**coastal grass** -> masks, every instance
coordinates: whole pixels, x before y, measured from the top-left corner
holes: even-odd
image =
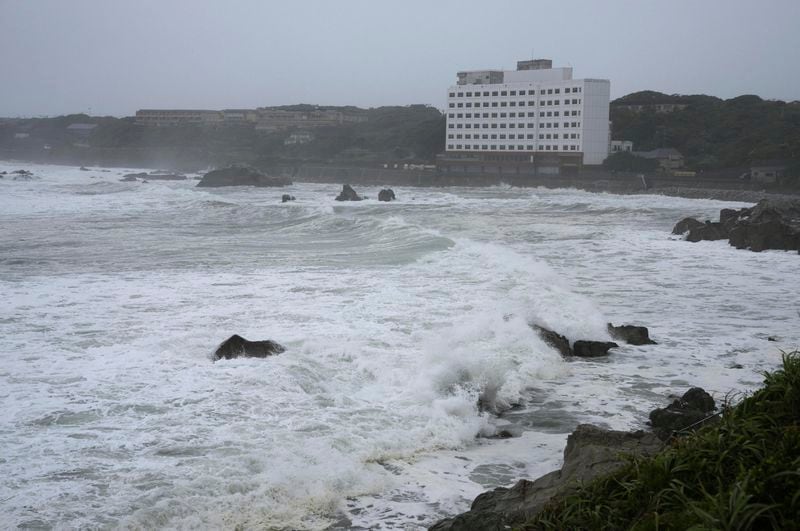
[[[783,355],[783,368],[765,375],[764,387],[734,406],[725,408],[719,422],[688,436],[674,439],[665,450],[652,458],[635,458],[617,472],[580,486],[572,495],[554,500],[540,513],[522,526],[521,530],[678,530],[800,529],[800,350]]]

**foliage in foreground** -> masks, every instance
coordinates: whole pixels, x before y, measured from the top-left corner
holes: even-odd
[[[693,435],[676,440],[665,450],[653,458],[635,459],[618,472],[583,486],[571,496],[555,501],[541,513],[523,526],[524,530],[607,529],[656,530],[660,529],[731,530],[758,529],[800,529],[800,351],[784,355],[782,369],[765,375],[765,387],[725,412],[720,422]]]

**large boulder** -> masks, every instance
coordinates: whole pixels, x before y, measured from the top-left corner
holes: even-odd
[[[552,499],[566,496],[573,492],[580,482],[587,482],[610,473],[627,464],[627,456],[652,456],[663,448],[663,443],[653,434],[642,431],[630,432],[607,430],[591,425],[579,425],[568,438],[564,454],[564,463],[561,469],[545,475],[533,481],[523,479],[510,488],[499,488],[480,494],[472,503],[470,511],[439,522],[429,529],[433,531],[473,531],[478,530],[501,531],[520,525],[540,512]]]
[[[680,398],[675,400],[665,408],[657,408],[649,414],[650,423],[661,439],[667,439],[672,433],[692,427],[711,417],[716,408],[715,402],[711,396],[701,388],[691,388]]]
[[[623,341],[628,344],[637,345],[656,344],[656,342],[650,339],[648,329],[643,326],[625,325],[615,326],[611,323],[608,323],[608,330],[610,335],[614,338]]]
[[[137,173],[125,174],[120,181],[125,182],[133,182],[139,179],[146,179],[149,175],[145,172],[140,172],[142,173]]]
[[[214,170],[205,174],[196,186],[201,187],[247,186],[266,187],[278,187],[293,184],[289,179],[281,177],[270,177],[251,167],[242,165],[234,165],[226,168]]]
[[[728,238],[728,231],[725,226],[718,222],[712,222],[708,221],[701,225],[690,229],[686,238],[687,241],[693,242],[697,242],[705,240],[712,241],[726,239]]]
[[[618,347],[619,345],[613,342],[592,341],[584,340],[579,340],[574,342],[573,347],[573,355],[588,358],[607,356],[609,349]]]
[[[214,353],[214,360],[227,359],[232,359],[242,357],[248,357],[263,358],[284,352],[286,348],[278,343],[271,340],[250,341],[238,335],[233,335],[217,347]]]
[[[387,202],[395,200],[396,198],[394,191],[391,189],[382,189],[378,195],[378,200]]]
[[[187,180],[186,176],[182,174],[166,172],[152,172],[146,175],[148,180],[176,181],[179,180]]]
[[[295,201],[295,197],[289,194],[283,194],[282,197],[281,202],[284,203],[292,201]]]
[[[337,201],[359,201],[363,200],[349,184],[344,184],[342,190],[339,195],[334,199]]]
[[[688,217],[683,219],[676,224],[673,229],[672,234],[679,235],[684,234],[688,232],[692,229],[700,227],[704,225],[703,222],[691,217]]]

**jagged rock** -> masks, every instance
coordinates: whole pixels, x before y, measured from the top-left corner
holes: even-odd
[[[607,355],[609,349],[618,347],[619,345],[613,342],[590,341],[584,340],[577,340],[573,345],[572,352],[573,350],[573,355],[580,357],[601,357]]]
[[[361,201],[363,198],[359,196],[351,186],[347,184],[344,184],[341,193],[334,199],[337,201]]]
[[[608,331],[613,338],[618,339],[632,345],[637,345],[656,344],[656,342],[650,339],[648,329],[642,326],[626,325],[615,326],[611,323],[608,323]]]
[[[90,169],[83,166],[82,166],[78,169],[81,171],[91,171]]]
[[[712,414],[716,407],[714,400],[708,393],[701,388],[690,388],[680,399],[675,400],[665,408],[658,408],[652,411],[649,416],[651,425],[662,440],[668,438],[673,432],[685,429],[704,420]]]
[[[579,482],[587,482],[616,470],[625,464],[627,455],[652,456],[663,448],[663,443],[653,434],[642,431],[630,432],[607,430],[591,425],[579,425],[569,437],[564,452],[564,464],[560,470],[549,473],[533,481],[523,479],[510,488],[498,488],[480,494],[472,503],[470,511],[439,522],[431,527],[431,531],[502,531],[523,523],[537,514],[555,497],[567,496],[574,491]]]
[[[686,239],[690,241],[728,239],[730,244],[739,249],[749,249],[756,252],[771,249],[800,251],[800,199],[762,199],[753,208],[733,209],[721,209],[719,222],[708,222],[701,226],[697,226],[690,229]]]
[[[144,172],[140,172],[142,173],[136,173],[128,174],[124,175],[122,179],[119,180],[122,182],[131,182],[136,181],[141,178],[142,179],[148,177],[148,174]]]
[[[227,359],[232,359],[240,357],[251,357],[262,358],[281,353],[285,351],[285,347],[271,340],[255,341],[249,341],[238,335],[233,335],[217,347],[214,356],[214,360]]]
[[[703,225],[703,223],[694,218],[688,217],[678,222],[674,227],[671,234],[680,235],[685,234],[691,230],[691,229],[699,227]]]
[[[708,221],[700,226],[690,229],[688,234],[685,240],[692,242],[697,242],[705,240],[713,241],[715,240],[728,239],[728,232],[724,226],[721,223]]]
[[[382,189],[378,195],[378,200],[381,201],[386,201],[386,202],[395,200],[396,198],[394,191],[391,189]]]
[[[168,173],[164,173],[152,172],[146,175],[147,179],[152,180],[174,181],[179,180],[187,180],[186,176],[182,174]]]
[[[295,201],[295,197],[289,194],[283,194],[282,197],[282,203],[285,203],[291,201]]]
[[[573,354],[569,341],[566,337],[546,328],[536,325],[531,325],[532,328],[537,331],[540,336],[545,343],[554,348],[562,354],[560,355],[567,357]]]
[[[290,180],[282,177],[270,177],[251,167],[242,165],[234,165],[226,168],[218,169],[206,173],[197,185],[197,187],[251,186],[264,187],[279,187],[293,184]]]

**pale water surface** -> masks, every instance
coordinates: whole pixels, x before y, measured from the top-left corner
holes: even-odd
[[[197,189],[194,182],[121,183],[121,170],[87,172],[68,167],[0,163],[0,171],[27,168],[38,176],[30,181],[0,180],[0,527],[29,529],[166,528],[323,529],[338,522],[339,527],[417,529],[468,507],[473,496],[488,488],[543,474],[559,466],[566,435],[581,421],[622,429],[643,427],[649,410],[691,385],[703,386],[718,398],[758,387],[761,371],[778,367],[781,350],[798,346],[798,260],[795,253],[737,251],[723,242],[688,243],[670,235],[671,226],[683,216],[715,217],[719,209],[739,204],[654,196],[621,196],[577,191],[509,188],[441,189],[395,188],[398,202],[378,203],[376,187],[355,187],[372,199],[345,205],[334,201],[338,186],[301,183],[285,189]],[[539,339],[526,323],[535,322],[576,338],[605,339],[605,322],[646,324],[659,345],[619,348],[608,359],[565,361]],[[281,341],[289,349],[278,357],[211,362],[212,349],[230,334]],[[495,397],[498,407],[515,406],[500,419],[477,411],[480,393]],[[479,439],[509,421],[524,435],[508,440]],[[281,205],[280,195],[289,192],[298,201]]]

